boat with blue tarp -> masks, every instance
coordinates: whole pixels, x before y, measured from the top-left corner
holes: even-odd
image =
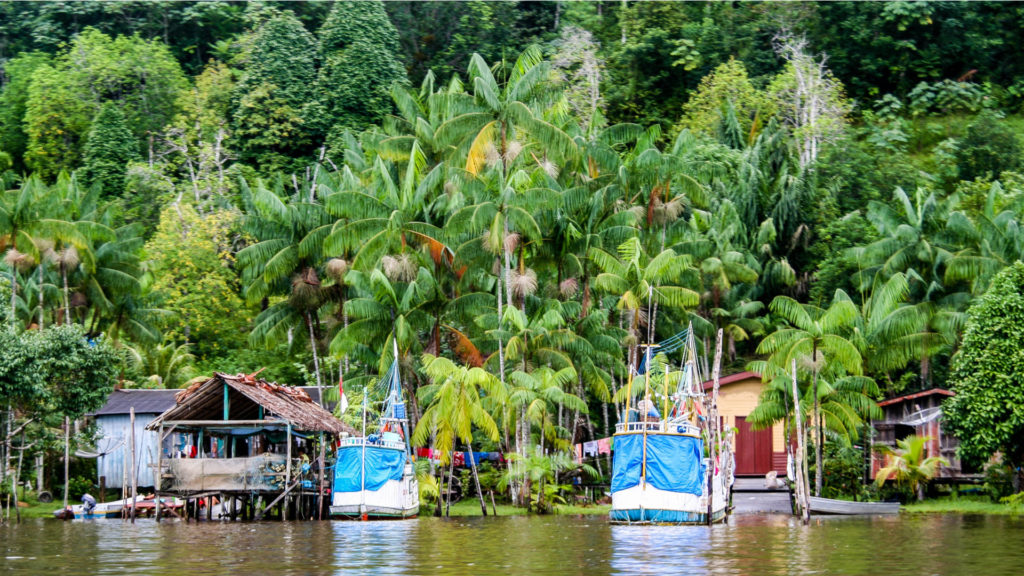
[[[630,370],[625,411],[613,437],[613,458],[611,522],[626,524],[703,524],[724,520],[726,514],[732,455],[728,441],[712,423],[718,417],[708,418],[713,412],[701,384],[693,335],[691,329],[661,344],[643,346],[643,357],[636,368]],[[632,407],[634,376],[644,380],[643,398]],[[677,372],[670,369],[668,355],[682,350],[682,367]],[[662,410],[658,411],[654,397],[661,395]],[[652,379],[663,381],[661,386],[652,383]],[[675,392],[669,392],[673,383]]]
[[[366,435],[366,420],[367,394],[363,394],[363,437],[342,438],[338,449],[333,480],[330,513],[332,517],[361,519],[410,518],[417,516],[419,509],[418,487],[408,441],[408,422],[405,402],[403,398],[396,348],[394,361],[381,383],[387,389],[378,433]]]

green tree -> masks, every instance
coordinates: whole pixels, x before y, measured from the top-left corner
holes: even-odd
[[[28,138],[26,165],[46,176],[52,176],[62,169],[70,170],[77,167],[92,120],[104,102],[113,101],[122,109],[136,146],[149,135],[159,133],[176,115],[180,93],[189,85],[178,64],[164,44],[157,40],[144,40],[137,36],[119,36],[114,38],[88,27],[75,37],[67,49],[56,57],[52,66],[39,66],[33,75],[26,104],[25,127]]]
[[[980,177],[999,178],[1002,172],[1017,170],[1024,162],[1020,143],[1016,131],[1006,125],[1005,121],[993,112],[982,112],[975,121],[968,126],[966,136],[957,144],[956,155],[961,180],[973,180]]]
[[[960,454],[965,460],[981,464],[997,452],[1001,452],[1005,462],[1018,471],[1014,486],[1019,492],[1021,484],[1020,467],[1024,461],[1024,387],[1020,384],[1024,376],[1024,359],[1021,355],[1024,343],[1024,263],[1017,262],[996,276],[985,294],[970,307],[961,349],[953,356],[950,380],[955,396],[946,402],[943,409],[945,426],[960,439]]]
[[[40,52],[22,53],[3,63],[3,87],[0,91],[0,148],[10,155],[15,170],[20,172],[25,168],[23,160],[28,142],[28,136],[25,131],[24,121],[30,85],[34,71],[49,62],[50,56]]]
[[[405,71],[398,57],[399,49],[399,35],[389,19],[382,2],[377,1],[367,2],[342,1],[333,3],[331,11],[318,33],[321,57],[323,61],[318,80],[329,117],[328,126],[336,133],[346,129],[361,129],[380,122],[393,108],[390,94],[393,83],[406,83]]]
[[[242,60],[244,71],[235,89],[234,135],[238,140],[243,160],[253,162],[266,172],[278,169],[293,167],[289,159],[307,153],[319,135],[312,124],[315,118],[308,105],[314,101],[316,82],[316,43],[314,38],[290,11],[277,12],[259,24],[243,41],[245,51]]]
[[[105,103],[93,119],[84,150],[83,178],[88,185],[95,185],[100,187],[105,197],[117,197],[124,193],[125,175],[129,162],[137,157],[137,148],[122,111],[114,103]]]
[[[162,308],[172,314],[161,322],[165,336],[175,344],[191,344],[191,352],[204,361],[212,361],[244,345],[251,314],[240,296],[240,282],[233,269],[235,262],[230,241],[238,218],[228,212],[217,212],[201,217],[190,204],[183,204],[164,208],[157,232],[145,246],[152,278],[150,289]]]
[[[754,87],[742,62],[731,57],[729,61],[718,66],[713,72],[702,79],[700,85],[682,108],[683,115],[676,126],[677,130],[687,129],[697,133],[712,135],[718,131],[728,104],[732,106],[732,112],[739,121],[742,134],[751,142],[761,127],[774,113],[775,105],[768,95]]]

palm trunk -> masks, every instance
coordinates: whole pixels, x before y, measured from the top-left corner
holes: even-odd
[[[65,324],[71,324],[70,312],[69,292],[66,267],[62,263],[61,269],[64,297],[64,310]]]
[[[823,485],[822,456],[822,447],[823,437],[819,397],[817,387],[817,371],[815,369],[812,380],[812,391],[814,402],[815,438],[816,442],[815,449],[815,463],[816,467],[815,476],[815,496],[820,498]]]
[[[471,468],[475,486],[478,496],[483,516],[487,517],[486,505],[483,497],[478,475],[477,467],[473,455],[471,442],[467,441],[466,445],[467,449],[467,458],[470,460]]]
[[[321,407],[325,407],[326,403],[323,397],[323,389],[322,385],[319,361],[317,350],[316,342],[311,314],[307,310],[306,317],[314,363],[314,369],[316,378],[318,394],[319,395]]]
[[[445,516],[448,517],[450,516],[450,507],[451,501],[452,485],[454,474],[454,451],[450,456],[450,463],[449,474],[448,487],[446,495]]]
[[[12,327],[17,326],[16,313],[17,283],[17,273],[15,267],[12,266],[11,271],[11,284],[12,288],[11,303],[11,316],[10,316]]]

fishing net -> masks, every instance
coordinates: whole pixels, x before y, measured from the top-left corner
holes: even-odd
[[[184,458],[170,460],[167,464],[167,472],[174,477],[166,481],[168,490],[178,492],[280,490],[284,484],[286,465],[285,455],[266,453],[255,457],[219,459],[205,458],[190,459]]]

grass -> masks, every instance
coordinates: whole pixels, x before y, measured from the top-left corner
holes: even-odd
[[[610,505],[592,505],[588,506],[572,505],[564,505],[557,508],[556,514],[563,515],[607,515],[610,509]],[[474,498],[468,498],[452,504],[450,510],[450,516],[459,517],[481,516],[479,501]],[[515,507],[509,504],[498,504],[496,507],[498,516],[524,516],[530,514],[526,509]],[[433,512],[433,506],[428,509],[421,507],[421,516],[430,516]],[[491,502],[487,502],[488,515],[492,514]]]
[[[1001,503],[993,502],[986,496],[962,496],[956,497],[950,496],[926,500],[922,502],[909,503],[901,508],[908,513],[946,513],[969,514],[1005,515],[1024,515],[1024,508]]]
[[[34,492],[29,492],[26,494],[23,490],[19,489],[19,500],[23,505],[20,509],[21,518],[53,518],[53,512],[63,507],[62,502],[59,498],[50,503],[39,503]],[[7,494],[2,495],[3,512],[6,516],[7,498]],[[10,517],[13,522],[16,516],[12,501],[12,506],[10,510]],[[23,504],[29,504],[26,508]]]

